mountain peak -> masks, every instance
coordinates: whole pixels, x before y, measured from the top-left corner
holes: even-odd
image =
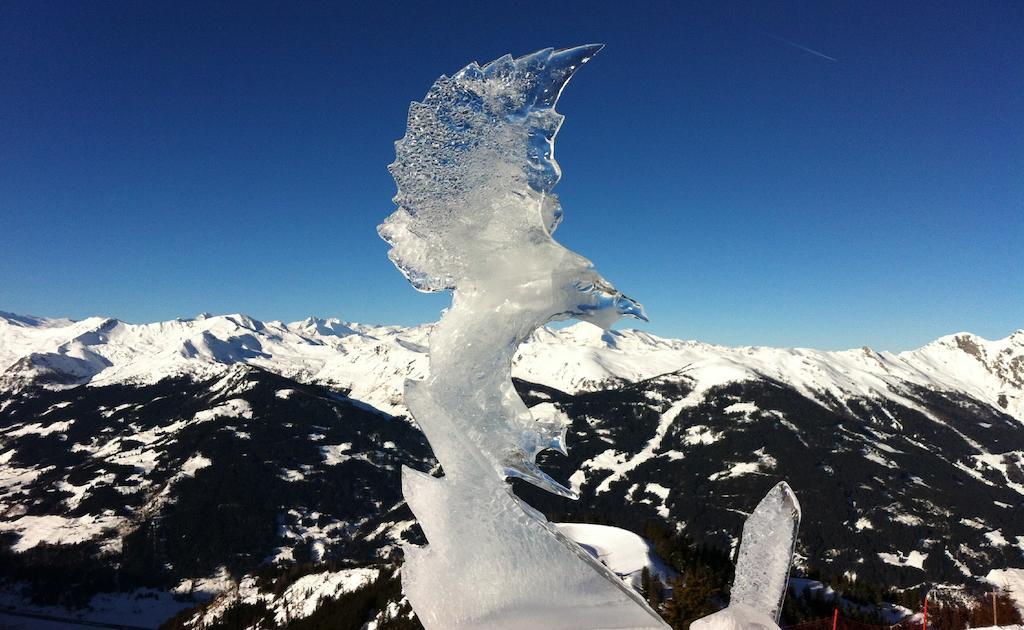
[[[345,337],[359,332],[347,323],[337,318],[322,318],[314,316],[310,316],[303,320],[286,325],[288,329],[302,334],[331,337]]]
[[[0,311],[0,320],[5,321],[9,324],[18,326],[38,328],[53,326],[62,326],[74,323],[74,320],[63,318],[50,318],[27,315],[21,315],[5,311]]]

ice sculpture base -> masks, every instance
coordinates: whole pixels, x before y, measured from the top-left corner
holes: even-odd
[[[771,617],[742,604],[736,604],[694,622],[690,626],[691,630],[779,630],[779,627]]]
[[[621,579],[562,534],[541,515],[523,503],[490,473],[465,479],[437,478],[406,468],[403,472],[403,491],[430,544],[426,547],[406,546],[402,578],[404,592],[425,627],[450,629],[477,628],[518,630],[527,628],[566,629],[666,629],[665,625]]]

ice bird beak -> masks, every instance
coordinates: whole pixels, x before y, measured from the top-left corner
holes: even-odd
[[[537,79],[536,90],[538,104],[553,107],[568,81],[582,65],[586,63],[603,48],[605,44],[589,44],[580,46],[558,50],[550,53],[549,57],[544,61]]]
[[[620,294],[616,299],[615,305],[617,310],[620,315],[636,318],[645,322],[650,322],[642,305],[636,301],[624,295]]]

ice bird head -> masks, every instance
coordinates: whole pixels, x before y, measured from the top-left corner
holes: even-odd
[[[598,43],[557,50],[549,48],[517,58],[507,55],[482,65],[473,62],[450,77],[439,77],[423,100],[410,106],[406,135],[396,143],[396,161],[388,167],[398,184],[397,209],[379,228],[380,235],[392,246],[389,257],[417,289],[424,291],[460,290],[464,293],[487,291],[512,297],[511,301],[527,304],[534,300],[522,295],[523,289],[543,293],[545,284],[565,298],[550,315],[556,319],[578,317],[606,327],[623,316],[647,319],[642,308],[597,274],[589,260],[570,251],[552,238],[562,218],[562,208],[553,190],[562,175],[554,153],[555,138],[564,118],[554,108],[569,79],[604,46]]]

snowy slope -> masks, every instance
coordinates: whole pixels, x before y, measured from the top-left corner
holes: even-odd
[[[227,366],[240,363],[256,366],[300,381],[320,383],[351,391],[352,397],[388,411],[395,410],[404,378],[421,374],[427,363],[419,345],[426,338],[426,329],[350,325],[336,320],[309,319],[291,324],[276,322],[264,323],[243,315],[208,316],[148,324],[129,324],[112,319],[92,318],[76,322],[35,318],[18,318],[0,314],[0,373],[6,373],[0,384],[9,388],[34,380],[52,383],[57,386],[81,384],[104,385],[119,383],[148,384],[179,375],[207,378],[220,372]]]
[[[250,575],[261,563],[339,560],[368,563],[420,534],[401,499],[400,466],[429,470],[435,465],[419,430],[403,419],[402,382],[425,375],[429,327],[370,326],[315,318],[288,324],[232,315],[136,325],[103,318],[72,321],[0,314],[0,555],[0,566],[49,562],[49,548],[85,553],[90,582],[112,569],[99,558],[113,557],[136,573],[116,578],[168,588],[216,575],[222,565]],[[635,330],[606,332],[583,324],[538,331],[515,358],[519,389],[537,414],[569,417],[569,455],[542,456],[545,471],[581,492],[580,502],[569,502],[525,486],[515,490],[555,520],[606,522],[620,529],[576,524],[571,535],[628,579],[645,563],[646,543],[634,535],[653,521],[721,550],[733,546],[751,501],[783,478],[791,481],[807,511],[799,548],[801,566],[905,589],[921,582],[970,585],[996,569],[1024,566],[1024,438],[1022,405],[1022,331],[995,342],[961,332],[905,354],[721,346],[658,337]],[[258,535],[236,536],[239,525]]]

